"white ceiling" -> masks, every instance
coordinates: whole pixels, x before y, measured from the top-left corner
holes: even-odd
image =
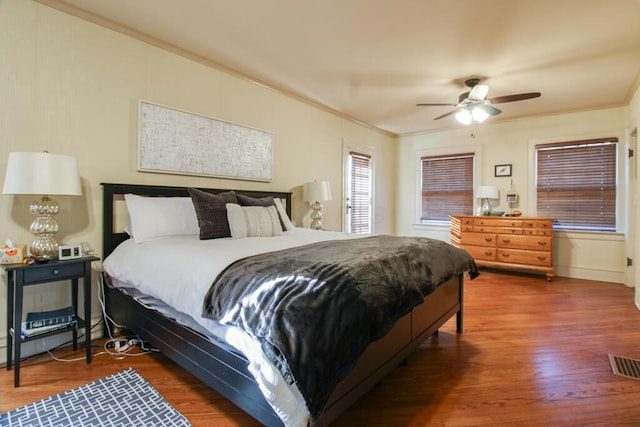
[[[498,105],[504,112],[488,120],[494,122],[516,118],[627,105],[640,82],[640,0],[267,0],[39,0],[44,3],[98,22],[103,18],[142,35],[148,40],[154,39],[215,62],[259,82],[321,105],[354,119],[395,134],[404,134],[459,126],[452,115],[434,122],[435,117],[449,111],[449,107],[417,107],[415,103],[454,103],[465,89],[463,81],[470,77],[480,76],[490,88],[488,98],[525,92],[542,92],[541,98]]]

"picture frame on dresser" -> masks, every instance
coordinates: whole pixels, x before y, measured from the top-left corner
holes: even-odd
[[[512,164],[498,164],[500,165],[495,165],[495,169],[494,176],[497,177],[511,177],[512,175]]]

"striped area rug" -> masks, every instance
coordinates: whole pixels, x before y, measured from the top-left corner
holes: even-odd
[[[0,426],[79,426],[83,427],[94,426],[148,426],[185,427],[190,425],[187,419],[174,408],[141,376],[132,367],[122,371],[77,388],[52,396],[5,413],[0,414]]]

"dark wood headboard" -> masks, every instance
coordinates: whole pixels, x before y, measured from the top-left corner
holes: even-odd
[[[102,256],[104,260],[118,245],[129,238],[127,233],[118,231],[114,231],[114,200],[129,193],[143,196],[158,197],[189,197],[188,187],[157,186],[149,185],[121,184],[101,183],[103,190],[103,233]],[[270,196],[284,200],[287,213],[291,218],[291,192],[278,192],[262,191],[240,190],[232,190],[237,193],[251,197],[260,198]],[[226,191],[231,191],[231,189],[219,189],[197,188],[200,190],[216,194]]]

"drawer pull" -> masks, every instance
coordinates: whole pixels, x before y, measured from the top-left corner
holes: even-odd
[[[493,254],[492,252],[488,251],[486,251],[485,254],[485,256],[492,256]]]
[[[503,243],[508,244],[510,243],[510,239],[503,239]]]
[[[544,241],[540,241],[537,243],[541,246],[546,246],[546,243],[548,243]]]
[[[507,253],[503,253],[502,256],[505,258],[507,258],[511,255]]]
[[[489,243],[492,242],[493,238],[486,237],[485,240],[488,244]]]
[[[52,273],[55,277],[56,276],[61,272],[59,270],[55,269],[53,271],[52,269]]]
[[[541,261],[545,261],[546,259],[546,257],[544,256],[538,256],[538,260]]]

